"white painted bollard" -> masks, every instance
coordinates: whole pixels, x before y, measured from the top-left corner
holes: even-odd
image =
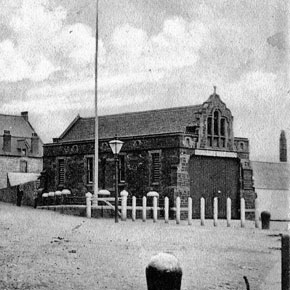
[[[179,224],[180,222],[180,197],[177,197],[176,200],[176,224]]]
[[[214,199],[214,211],[213,209],[214,213],[214,218],[213,216],[214,220],[214,226],[217,226],[218,222],[218,199],[216,196]]]
[[[127,196],[125,195],[122,196],[121,205],[121,219],[122,221],[126,221],[127,215]]]
[[[205,224],[205,199],[202,197],[200,200],[200,214],[201,222],[201,226],[204,226]]]
[[[228,196],[227,201],[227,227],[230,227],[231,225],[231,200]]]
[[[164,204],[164,208],[165,214],[164,212],[165,218],[165,223],[168,223],[169,221],[169,198],[167,197],[165,197]]]
[[[259,207],[258,200],[256,197],[255,202],[255,228],[259,228],[259,215],[260,217],[259,212]]]
[[[89,192],[87,192],[86,195],[86,214],[87,218],[91,218],[91,203],[92,197],[93,195]]]
[[[147,204],[147,200],[145,196],[143,196],[142,201],[142,221],[145,222],[146,220],[147,211],[146,208]]]
[[[135,221],[136,219],[136,198],[134,195],[132,198],[132,221]]]
[[[155,195],[153,198],[153,222],[157,222],[157,198]]]
[[[192,199],[190,196],[188,199],[188,225],[192,225]]]
[[[241,217],[241,227],[245,227],[245,199],[243,198],[241,198],[241,204],[240,202],[241,209],[240,207]]]

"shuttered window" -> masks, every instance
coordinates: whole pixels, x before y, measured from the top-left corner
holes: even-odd
[[[152,179],[152,183],[158,183],[160,180],[160,168],[161,164],[160,159],[160,153],[152,153],[152,168],[151,173]]]
[[[59,185],[63,185],[65,180],[65,176],[64,163],[64,159],[59,159],[58,162],[58,173]]]

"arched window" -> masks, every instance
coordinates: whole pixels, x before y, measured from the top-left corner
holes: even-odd
[[[221,136],[225,136],[225,118],[221,118],[220,128],[220,132]]]
[[[214,113],[214,135],[218,136],[219,134],[219,113],[220,112],[216,111]]]
[[[208,117],[207,124],[207,133],[208,135],[212,135],[212,117]]]

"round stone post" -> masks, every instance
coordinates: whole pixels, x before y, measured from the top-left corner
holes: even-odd
[[[205,224],[205,199],[202,197],[200,200],[200,214],[201,222],[201,226],[204,226]]]
[[[255,228],[259,228],[259,202],[257,197],[255,200]]]
[[[146,221],[147,211],[146,209],[147,205],[147,200],[145,196],[143,196],[142,201],[142,221],[144,222]]]
[[[188,225],[192,225],[192,199],[190,196],[188,199]]]
[[[127,217],[127,202],[128,192],[124,190],[120,193],[122,199],[121,204],[121,219],[122,221],[126,221]]]
[[[218,222],[218,199],[216,196],[214,199],[214,217],[213,215],[214,221],[214,226],[217,226]]]
[[[157,198],[155,195],[153,198],[153,222],[157,222]]]
[[[164,202],[165,218],[165,223],[168,223],[169,221],[169,198],[167,197],[166,196]]]
[[[89,192],[87,192],[86,195],[86,214],[87,218],[91,218],[91,205],[92,197],[93,195]]]
[[[228,196],[227,201],[227,227],[230,227],[231,225],[231,200]]]
[[[245,227],[245,199],[243,198],[241,198],[240,206],[241,206],[240,210],[241,212],[241,227]]]
[[[135,221],[136,219],[136,198],[134,195],[132,198],[132,221]]]
[[[177,258],[171,254],[165,253],[159,253],[151,258],[150,262],[146,268],[146,272],[147,290],[181,290],[182,271],[181,267]]]
[[[176,224],[179,224],[180,222],[180,197],[177,197],[176,200]]]

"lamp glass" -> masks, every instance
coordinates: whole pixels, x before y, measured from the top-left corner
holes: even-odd
[[[113,154],[119,154],[120,151],[122,147],[124,142],[123,142],[119,140],[115,139],[115,140],[110,141],[109,144],[112,150]]]

